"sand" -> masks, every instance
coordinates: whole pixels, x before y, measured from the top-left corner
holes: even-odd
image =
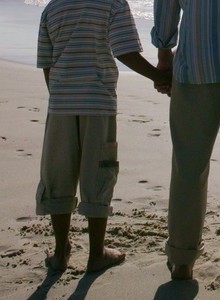
[[[77,299],[134,300],[210,299],[217,300],[220,296],[220,221],[218,196],[220,192],[219,183],[220,165],[219,161],[220,155],[219,139],[217,140],[211,163],[211,168],[208,205],[204,234],[206,245],[205,252],[196,264],[194,273],[195,277],[194,281],[182,282],[171,281],[169,272],[166,267],[166,257],[164,253],[164,244],[167,237],[167,213],[170,171],[171,147],[168,119],[169,109],[169,98],[156,93],[150,81],[130,72],[121,72],[118,88],[119,107],[118,122],[118,132],[120,171],[119,177],[112,202],[114,207],[114,215],[110,217],[106,237],[106,244],[110,247],[117,247],[127,253],[126,261],[121,265],[93,275],[85,274],[88,252],[87,220],[76,212],[72,217],[70,235],[72,246],[71,267],[62,274],[48,272],[44,262],[46,249],[53,249],[54,239],[49,217],[35,217],[35,193],[39,178],[40,159],[47,108],[48,95],[41,71],[30,66],[0,61],[0,80],[1,84],[0,105],[0,184],[1,191],[0,208],[1,213],[0,224],[0,299]]]

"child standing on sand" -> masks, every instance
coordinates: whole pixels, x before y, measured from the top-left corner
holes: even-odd
[[[75,197],[78,181],[80,182],[80,191],[81,201],[78,207],[79,213],[86,216],[88,220],[90,248],[87,271],[97,271],[124,261],[125,255],[117,250],[104,247],[104,241],[108,216],[112,213],[111,201],[119,167],[117,158],[116,123],[117,104],[116,89],[118,71],[113,56],[135,71],[158,83],[170,84],[172,74],[160,71],[148,63],[139,53],[142,50],[136,28],[128,4],[126,0],[52,0],[45,9],[42,14],[39,32],[38,47],[37,67],[43,69],[50,96],[41,163],[41,177],[36,196],[37,202],[37,214],[41,215],[50,214],[55,235],[56,247],[53,255],[48,257],[48,261],[54,269],[63,271],[67,268],[71,250],[71,246],[68,236],[72,211],[76,208],[77,202]]]

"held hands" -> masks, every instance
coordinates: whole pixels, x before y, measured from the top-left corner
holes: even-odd
[[[161,75],[164,79],[164,82],[163,80],[155,81],[154,84],[154,88],[159,92],[163,94],[167,94],[170,98],[171,94],[172,78],[172,70],[173,54],[171,50],[169,49],[159,49],[158,52],[158,63],[157,67],[159,71],[160,69]]]
[[[163,94],[167,94],[170,98],[171,94],[172,76],[172,69],[161,69],[157,66],[159,74],[158,76],[158,80],[155,80],[154,83],[154,88],[159,92]]]

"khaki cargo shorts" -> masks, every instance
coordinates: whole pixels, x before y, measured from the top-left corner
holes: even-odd
[[[90,116],[56,115],[48,114],[46,125],[44,141],[41,162],[41,176],[36,195],[37,204],[36,211],[38,215],[71,213],[76,208],[77,204],[76,191],[79,182],[80,197],[81,201],[78,207],[79,213],[88,217],[106,217],[112,214],[112,208],[110,205],[113,194],[114,187],[116,183],[119,169],[119,164],[117,160],[116,121],[116,116]]]

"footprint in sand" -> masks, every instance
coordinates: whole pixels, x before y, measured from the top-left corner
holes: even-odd
[[[147,136],[158,137],[162,134],[160,133],[158,133],[162,130],[157,128],[152,130],[154,132],[159,132],[157,133],[151,133]]]
[[[153,119],[147,119],[145,115],[131,115],[129,116],[135,118],[131,120],[127,120],[130,122],[145,123],[147,123],[153,121]],[[140,118],[142,119],[136,119],[136,118]]]
[[[9,258],[13,257],[18,256],[24,253],[24,250],[22,249],[10,249],[6,251],[4,252],[6,253],[1,254],[2,259],[3,258],[7,258],[5,257]]]
[[[147,120],[143,120],[133,119],[134,120],[129,120],[129,122],[143,123],[147,123],[152,121],[152,119]]]
[[[146,123],[151,121],[145,120],[132,120],[132,122],[142,123]]]
[[[123,200],[120,198],[115,198],[111,200],[114,201],[119,202]]]
[[[18,156],[26,157],[30,157],[34,156],[30,153],[23,153],[25,154],[19,154]]]
[[[160,191],[164,188],[161,186],[154,186],[153,189],[155,191]]]
[[[148,135],[154,137],[158,137],[162,134],[150,134]]]
[[[209,211],[207,211],[206,214],[207,215],[215,216],[216,214],[216,212],[211,210]]]
[[[22,222],[31,221],[36,219],[36,217],[32,217],[28,216],[29,217],[20,217],[15,220],[18,222]]]
[[[28,111],[37,112],[41,111],[40,110],[39,108],[35,107],[31,108],[33,107],[18,106],[17,109],[28,109]]]
[[[24,149],[18,149],[15,151],[23,154],[18,154],[18,156],[20,156],[27,157],[25,156],[30,157],[33,155],[30,153],[21,153],[24,152]]]
[[[151,131],[161,131],[161,129],[154,129]]]
[[[41,109],[34,107],[36,108],[30,108],[27,110],[34,112],[39,112],[40,110]]]
[[[138,181],[138,183],[148,183],[148,181],[146,180],[142,180]]]

